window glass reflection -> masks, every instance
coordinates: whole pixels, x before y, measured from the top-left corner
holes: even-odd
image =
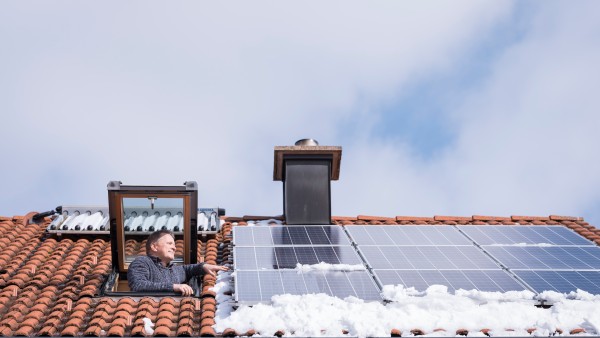
[[[174,263],[183,263],[183,231],[186,225],[184,221],[184,198],[174,198],[149,196],[140,198],[123,198],[122,200],[124,239],[125,264],[129,264],[138,256],[146,254],[146,240],[148,235],[157,230],[167,230],[171,231],[175,234],[176,242],[176,251]]]

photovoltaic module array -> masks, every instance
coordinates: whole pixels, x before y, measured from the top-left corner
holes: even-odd
[[[293,294],[324,293],[342,298],[352,296],[367,300],[381,300],[380,286],[401,284],[422,291],[434,284],[447,286],[450,292],[460,289],[503,292],[528,289],[538,292],[549,290],[567,293],[579,289],[600,295],[600,248],[571,230],[561,226],[361,226],[328,226],[313,226],[233,227],[234,251],[234,268],[236,272],[236,301],[249,303],[269,302],[273,295],[285,293]],[[364,271],[316,271],[306,272],[296,269],[297,264],[317,264],[322,262],[366,267]]]
[[[367,270],[359,271],[304,271],[296,268],[298,264],[311,265],[320,263],[337,264],[356,266],[362,265],[362,261],[350,242],[342,227],[336,226],[284,226],[280,227],[233,227],[235,282],[235,301],[246,303],[269,302],[273,295],[288,293],[297,295],[322,293],[342,298],[352,296],[366,300],[374,300],[381,301],[380,291]]]
[[[391,284],[400,284],[423,291],[432,285],[446,285],[450,292],[460,289],[475,289],[485,291],[501,291],[522,290],[526,288],[487,255],[463,234],[454,227],[448,226],[347,226],[347,231],[376,277],[382,285]]]
[[[474,241],[486,252],[536,292],[542,292],[548,290],[566,293],[580,289],[595,294],[600,294],[600,248],[593,243],[569,229],[562,226],[458,226],[457,228]]]

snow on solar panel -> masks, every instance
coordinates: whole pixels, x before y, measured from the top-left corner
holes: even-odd
[[[600,247],[567,247],[551,246],[547,247],[531,246],[486,246],[483,248],[510,270],[519,269],[535,270],[540,269],[562,270],[561,269],[575,270],[600,269]]]
[[[425,291],[430,285],[447,285],[449,293],[459,289],[487,291],[498,291],[504,292],[511,291],[522,291],[524,287],[503,270],[447,270],[443,271],[429,270],[373,270],[383,285],[389,285],[402,284],[406,287],[413,287],[419,291]]]
[[[594,243],[584,238],[568,228],[561,226],[514,226],[458,226],[458,228],[466,234],[479,245],[503,245],[526,244],[532,245],[537,244],[566,245],[587,246],[594,246]]]
[[[350,245],[348,238],[340,226],[275,226],[273,227],[235,227],[233,233],[234,242],[236,246],[259,246],[302,245],[323,245],[327,246],[336,245]]]
[[[567,293],[580,289],[593,294],[600,294],[600,271],[539,271],[531,270],[527,271],[523,270],[518,270],[513,272],[538,293],[549,290],[563,293]]]
[[[346,228],[355,243],[360,246],[374,245],[379,246],[393,245],[397,246],[408,245],[433,245],[437,246],[450,245],[472,245],[472,242],[453,227],[449,226],[347,226]]]
[[[303,272],[292,270],[269,270],[265,271],[236,271],[236,301],[253,303],[260,302],[269,302],[272,296],[280,294],[291,294],[295,295],[323,293],[332,296],[343,298],[351,296],[370,301],[382,300],[379,291],[368,273],[364,271],[344,272],[325,272],[321,271]]]

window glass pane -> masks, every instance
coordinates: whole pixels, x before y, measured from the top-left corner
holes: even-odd
[[[123,198],[122,200],[124,239],[125,263],[131,263],[137,256],[146,254],[145,244],[147,238],[152,232],[163,229],[170,230],[175,234],[176,242],[176,251],[174,263],[183,263],[183,231],[186,225],[184,219],[184,198],[156,197],[152,197],[132,198]]]

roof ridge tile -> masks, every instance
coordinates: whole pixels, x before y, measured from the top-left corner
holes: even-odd
[[[514,221],[533,221],[535,220],[540,221],[549,220],[551,219],[547,216],[529,216],[515,215],[511,215],[511,219]]]
[[[578,221],[582,221],[583,219],[582,217],[568,216],[554,215],[550,215],[549,217],[551,220],[564,221],[562,220]]]
[[[434,221],[434,219],[433,217],[429,217],[411,216],[397,216],[395,217],[396,221]]]
[[[358,215],[357,218],[358,220],[373,221],[377,221],[396,220],[395,217],[374,216],[369,215]]]
[[[451,216],[435,215],[434,218],[434,220],[439,221],[471,221],[473,220],[471,216]]]
[[[333,216],[331,217],[332,221],[353,221],[357,220],[357,217],[345,216]]]

